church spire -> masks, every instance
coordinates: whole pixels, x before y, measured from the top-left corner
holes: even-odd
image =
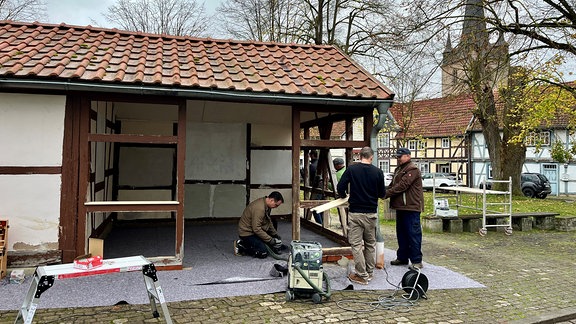
[[[448,35],[445,47],[444,52],[450,52],[452,50],[452,46],[450,34],[449,32]]]
[[[480,47],[488,45],[488,35],[485,18],[483,0],[466,0],[464,18],[462,32],[461,41],[470,45],[474,44]]]

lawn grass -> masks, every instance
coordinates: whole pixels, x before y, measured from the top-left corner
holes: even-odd
[[[575,197],[568,198],[561,196],[550,196],[545,199],[530,198],[522,196],[512,196],[512,213],[548,212],[558,213],[560,217],[565,216],[576,216],[576,201]],[[478,210],[474,210],[465,208],[459,208],[459,215],[474,214],[482,214],[482,195],[466,194],[462,194],[460,206],[477,206]],[[425,205],[425,209],[422,215],[433,215],[433,196],[432,192],[424,192]],[[487,195],[487,202],[504,202],[505,195]],[[448,197],[451,208],[455,208],[456,201],[455,198],[451,198],[452,194],[437,193],[435,197]],[[490,206],[489,209],[499,212],[503,212],[503,206]],[[381,199],[379,211],[385,212],[384,203]]]

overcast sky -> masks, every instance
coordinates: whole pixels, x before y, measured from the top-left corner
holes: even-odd
[[[103,27],[111,27],[102,15],[102,13],[106,11],[109,6],[115,4],[116,0],[46,0],[47,6],[47,22],[59,24],[63,22],[70,25],[89,25]],[[212,14],[222,0],[205,0],[204,5],[208,15]],[[202,1],[200,0],[197,2],[202,3]]]

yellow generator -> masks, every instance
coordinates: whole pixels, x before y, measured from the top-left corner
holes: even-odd
[[[330,290],[328,278],[323,271],[322,260],[322,247],[320,243],[309,241],[292,241],[290,247],[290,252],[288,260],[288,287],[286,293],[286,300],[289,301],[293,300],[297,297],[311,297],[314,303],[321,303],[323,295],[328,300],[330,296]],[[327,292],[323,291],[323,284],[325,281]]]

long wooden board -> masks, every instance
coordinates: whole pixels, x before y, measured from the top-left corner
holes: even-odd
[[[320,213],[330,209],[338,207],[347,203],[348,201],[348,197],[344,198],[342,198],[334,200],[324,204],[311,208],[311,211],[318,213]]]

